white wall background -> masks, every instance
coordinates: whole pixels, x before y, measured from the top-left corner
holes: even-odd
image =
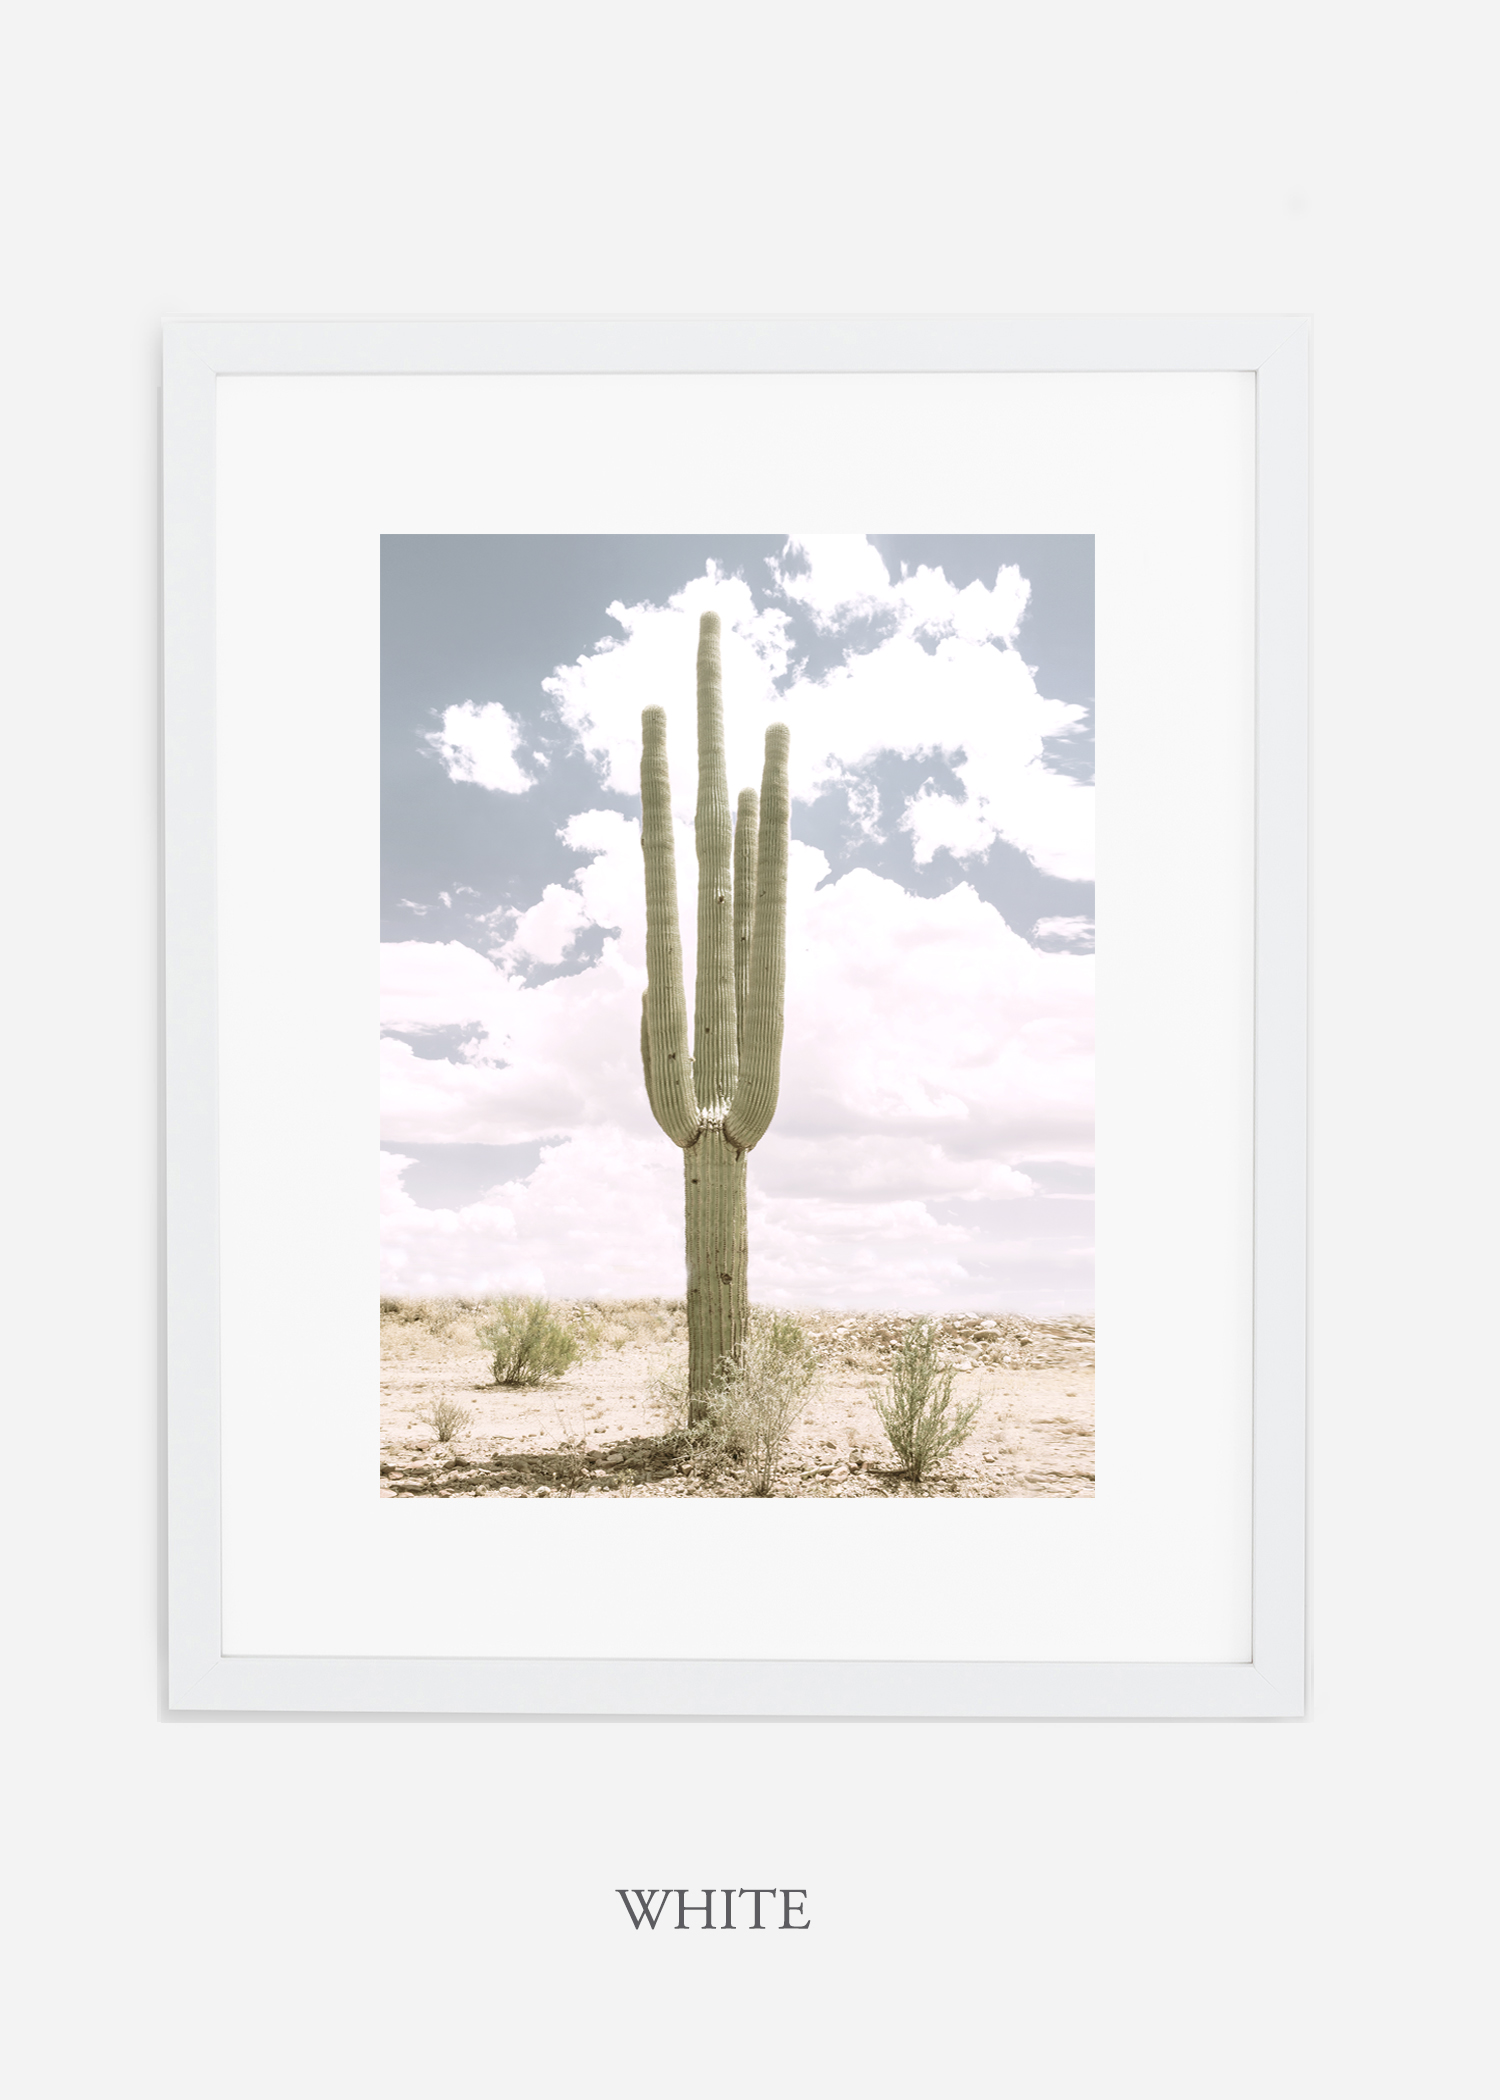
[[[8,1784],[10,2083],[29,2096],[661,2092],[1002,2091],[1020,2096],[1465,2095],[1484,2089],[1481,1791],[1494,1657],[1483,1550],[1494,1529],[1492,908],[1494,387],[1486,206],[1496,178],[1478,5],[1185,4],[896,7],[773,0],[750,12],[663,5],[98,3],[18,15],[6,65],[5,587],[6,1117]],[[163,312],[1311,310],[1316,319],[1316,998],[1314,1713],[1305,1725],[709,1726],[164,1720],[158,1702],[156,321]],[[809,1934],[631,1936],[613,1886],[729,1880],[809,1886]]]

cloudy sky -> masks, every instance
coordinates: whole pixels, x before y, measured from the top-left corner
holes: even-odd
[[[791,724],[793,798],[785,1054],[778,1115],[750,1162],[751,1295],[760,1302],[851,1307],[1056,1311],[1092,1305],[1093,540],[1083,536],[897,537],[386,537],[382,543],[382,1137],[385,1288],[409,1291],[514,1288],[563,1296],[682,1292],[682,1157],[649,1116],[638,1059],[645,928],[637,789],[641,707],[667,708],[689,998],[692,984],[695,653],[699,612],[721,613],[730,793],[759,782],[765,723]]]

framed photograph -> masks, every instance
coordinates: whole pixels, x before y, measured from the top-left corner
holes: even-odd
[[[168,1701],[178,1709],[667,1716],[1294,1717],[1304,1710],[1307,325],[1298,319],[1294,318],[172,322],[164,354],[168,1215]]]

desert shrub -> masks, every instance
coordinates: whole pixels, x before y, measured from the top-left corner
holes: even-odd
[[[917,1321],[909,1325],[899,1339],[892,1354],[887,1387],[874,1396],[875,1410],[903,1468],[915,1483],[951,1454],[968,1436],[979,1411],[979,1402],[955,1408],[952,1395],[954,1371],[939,1360],[939,1331],[931,1321]]]
[[[821,1366],[801,1322],[794,1315],[754,1312],[740,1359],[724,1364],[710,1399],[710,1422],[731,1452],[744,1461],[749,1494],[768,1496],[783,1446],[821,1375]]]
[[[454,1435],[467,1428],[472,1419],[472,1411],[451,1395],[442,1395],[429,1402],[417,1412],[417,1419],[426,1422],[432,1427],[439,1442],[448,1444]]]
[[[580,1354],[580,1345],[588,1340],[584,1332],[576,1332],[556,1314],[544,1298],[514,1298],[500,1299],[490,1319],[477,1324],[477,1338],[492,1354],[495,1383],[505,1386],[535,1386],[562,1375]]]

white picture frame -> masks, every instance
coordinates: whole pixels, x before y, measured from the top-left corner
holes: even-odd
[[[167,1542],[168,1704],[178,1710],[620,1716],[1294,1718],[1304,1713],[1307,786],[1308,324],[1299,318],[962,318],[770,320],[174,321],[164,329],[164,659],[166,832]],[[216,823],[216,399],[220,378],[248,374],[750,373],[1252,373],[1255,399],[1254,1085],[1249,1659],[1238,1661],[943,1660],[816,1658],[226,1654],[223,1617]]]

